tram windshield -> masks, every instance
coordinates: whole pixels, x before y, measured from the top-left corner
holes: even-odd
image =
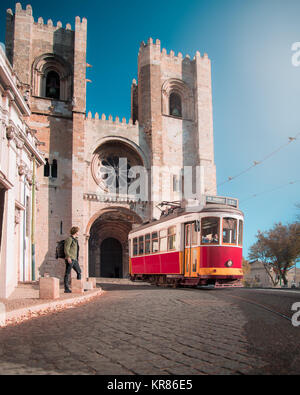
[[[223,218],[223,243],[228,244],[236,244],[237,240],[237,219],[231,218]]]
[[[203,218],[201,222],[201,238],[202,244],[219,244],[219,218],[215,217],[206,217],[208,218]]]

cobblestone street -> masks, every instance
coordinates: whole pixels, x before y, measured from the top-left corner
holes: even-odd
[[[0,329],[0,374],[75,374],[144,375],[179,374],[183,375],[220,374],[246,374],[263,369],[265,363],[262,357],[250,352],[245,328],[248,321],[240,306],[232,301],[225,292],[221,293],[191,289],[175,289],[146,286],[115,285],[103,284],[105,294],[86,305],[62,312],[34,319],[25,323]]]

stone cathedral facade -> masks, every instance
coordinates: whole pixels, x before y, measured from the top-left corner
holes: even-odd
[[[80,264],[86,276],[126,277],[129,269],[127,236],[133,226],[158,217],[160,212],[156,206],[162,200],[177,201],[182,199],[183,180],[182,168],[200,169],[196,176],[201,179],[196,194],[199,199],[203,194],[216,195],[216,174],[214,155],[211,80],[211,64],[207,55],[201,56],[198,51],[193,58],[164,50],[159,40],[142,42],[138,54],[138,71],[131,87],[131,120],[121,119],[105,115],[92,114],[86,110],[87,20],[76,17],[74,30],[68,23],[64,28],[59,21],[55,26],[51,20],[44,22],[42,18],[34,18],[30,4],[24,10],[19,2],[14,11],[7,9],[6,30],[6,55],[20,82],[20,89],[26,100],[31,112],[26,122],[35,133],[45,164],[37,168],[36,181],[38,188],[36,194],[34,278],[47,274],[63,276],[64,262],[58,264],[55,255],[56,242],[68,236],[69,229],[75,225],[80,227]],[[134,169],[145,169],[146,181],[134,190]],[[132,185],[132,189],[121,188],[122,180]],[[120,157],[124,161],[125,171],[119,171]],[[115,181],[111,179],[109,171],[112,167],[115,171]],[[142,188],[147,192],[141,195]]]

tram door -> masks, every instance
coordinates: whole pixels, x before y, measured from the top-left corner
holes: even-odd
[[[197,275],[198,250],[197,245],[197,233],[195,229],[195,222],[190,223],[186,223],[184,226],[185,231],[184,250],[184,273],[185,277],[196,277]]]

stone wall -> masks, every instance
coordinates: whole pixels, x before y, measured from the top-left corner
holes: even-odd
[[[74,31],[69,23],[64,29],[60,21],[54,26],[52,20],[34,19],[31,6],[22,9],[21,4],[17,2],[15,13],[7,9],[6,46],[7,54],[19,79],[21,92],[28,98],[31,115],[28,120],[29,127],[35,130],[43,155],[50,165],[57,161],[57,177],[44,175],[44,168],[40,168],[37,173],[39,188],[37,192],[37,214],[36,219],[38,276],[46,273],[63,277],[64,265],[55,261],[55,249],[57,241],[66,237],[71,226],[80,226],[80,261],[84,277],[88,275],[89,238],[97,239],[95,227],[91,235],[92,224],[99,221],[97,229],[106,229],[105,234],[118,236],[118,227],[113,225],[116,220],[115,213],[119,213],[119,222],[124,224],[125,232],[121,241],[124,260],[128,260],[128,252],[124,243],[125,235],[133,224],[159,216],[160,212],[154,207],[162,200],[182,200],[181,170],[185,166],[200,167],[201,188],[197,191],[196,198],[202,193],[216,194],[216,171],[214,161],[211,85],[211,66],[207,55],[202,56],[197,52],[193,59],[180,53],[176,57],[172,50],[168,55],[165,49],[161,49],[160,41],[151,39],[141,44],[138,57],[138,79],[133,81],[131,88],[131,120],[96,115],[86,114],[86,58],[87,20],[76,16]],[[93,167],[100,151],[108,147],[119,147],[119,155],[129,154],[133,163],[144,167],[148,173],[147,198],[137,201],[137,196],[104,196],[101,180],[97,179]],[[46,96],[47,72],[53,69],[60,76],[59,98],[55,99]],[[169,98],[172,91],[180,94],[182,105],[182,117],[171,116],[169,110]],[[104,210],[108,210],[114,219],[101,217]],[[174,177],[178,182],[179,188],[173,189]],[[124,273],[128,273],[128,265],[123,264]],[[153,168],[157,169],[161,176],[156,177]],[[107,232],[110,225],[115,230]]]
[[[210,62],[206,53],[202,58],[198,51],[192,61],[187,54],[184,58],[180,52],[177,57],[172,50],[168,55],[165,49],[161,50],[160,39],[155,42],[150,38],[147,43],[141,42],[138,60],[138,117],[140,128],[145,134],[152,153],[151,166],[170,167],[176,165],[180,167],[189,166],[201,166],[205,178],[201,182],[203,186],[202,190],[208,194],[216,195],[216,171],[214,161],[211,84],[211,71]],[[180,94],[182,102],[182,118],[170,116],[168,103],[170,94],[174,91]],[[157,217],[158,213],[155,207],[163,195],[163,187],[162,180],[154,177],[152,188],[153,215]]]
[[[19,82],[12,69],[2,49],[0,49],[0,228],[0,297],[8,298],[19,281],[27,281],[34,277],[35,256],[34,251],[35,237],[34,224],[36,182],[35,177],[36,168],[42,165],[43,159],[38,149],[38,142],[35,131],[28,127],[26,120],[31,114],[27,104],[18,88]]]

